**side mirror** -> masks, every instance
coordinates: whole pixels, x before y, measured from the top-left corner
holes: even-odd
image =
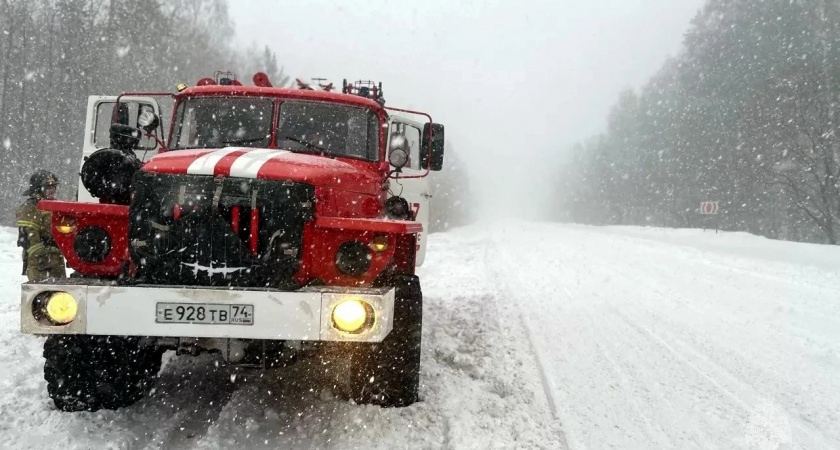
[[[110,147],[119,150],[133,150],[137,148],[141,137],[141,130],[130,126],[117,123],[113,123],[110,128]]]
[[[428,168],[433,171],[439,171],[443,168],[444,146],[444,125],[436,123],[426,123],[423,130],[421,159],[420,163],[422,168]],[[429,149],[431,149],[431,161],[428,160]],[[431,140],[429,140],[429,132],[431,126]]]

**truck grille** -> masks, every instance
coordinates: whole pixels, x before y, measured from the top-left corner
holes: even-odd
[[[149,283],[211,286],[262,287],[295,289],[292,276],[300,266],[304,225],[314,217],[314,188],[310,185],[293,181],[232,178],[216,178],[204,175],[178,175],[137,172],[132,183],[134,194],[130,208],[129,235],[131,256],[137,268],[140,281]]]

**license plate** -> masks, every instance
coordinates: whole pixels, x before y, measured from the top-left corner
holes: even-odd
[[[156,312],[156,323],[209,324],[254,325],[254,305],[210,304],[206,303],[157,303]]]

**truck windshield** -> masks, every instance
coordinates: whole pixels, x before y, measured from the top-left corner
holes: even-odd
[[[277,141],[278,147],[294,151],[315,153],[374,161],[378,160],[379,121],[375,112],[365,108],[319,102],[295,101],[286,101],[281,104],[278,122]]]
[[[229,146],[254,147],[268,147],[270,140],[273,106],[273,100],[262,98],[232,97],[193,97],[181,102],[176,113],[174,134],[172,140],[174,149],[203,148],[217,148]]]

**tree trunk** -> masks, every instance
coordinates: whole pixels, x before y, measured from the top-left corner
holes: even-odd
[[[2,84],[0,84],[0,136],[5,135],[7,112],[6,114],[7,102],[7,98],[10,72],[12,71],[11,56],[11,51],[14,44],[13,40],[15,35],[14,23],[12,9],[5,0],[3,2],[4,10],[9,13],[5,16],[8,21],[8,33],[5,48],[5,53],[3,59],[6,63],[3,66]]]

